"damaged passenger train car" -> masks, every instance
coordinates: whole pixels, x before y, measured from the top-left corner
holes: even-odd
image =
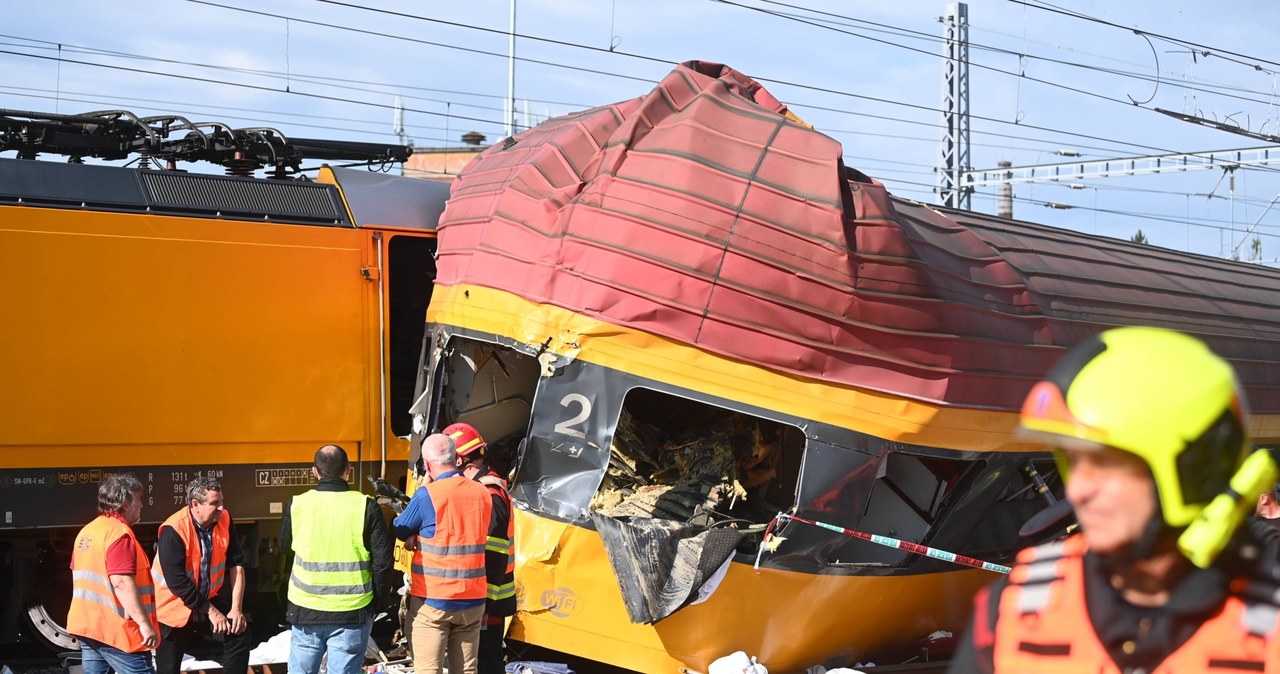
[[[439,227],[438,276],[428,312],[428,332],[415,412],[420,434],[460,420],[470,422],[490,441],[492,464],[514,471],[518,611],[508,638],[642,672],[703,671],[717,657],[742,649],[778,673],[861,661],[876,651],[941,630],[962,630],[972,593],[993,575],[776,516],[782,513],[1000,563],[1022,544],[1018,527],[1046,504],[1038,482],[1061,491],[1052,459],[1015,438],[1017,411],[1028,389],[1070,345],[1111,326],[1133,324],[1163,325],[1198,334],[1236,364],[1254,407],[1253,432],[1259,442],[1280,441],[1280,271],[937,207],[893,197],[873,178],[843,165],[841,144],[803,124],[756,82],[722,65],[689,61],[642,97],[551,120],[483,151],[458,177]]]

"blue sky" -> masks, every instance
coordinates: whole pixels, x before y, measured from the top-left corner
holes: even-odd
[[[394,142],[392,106],[398,94],[404,103],[406,133],[417,145],[444,146],[472,129],[499,139],[508,80],[509,0],[388,2],[138,0],[127,3],[0,0],[9,22],[0,32],[0,108],[68,113],[121,107],[143,115],[172,113],[239,126],[272,126],[288,135]],[[941,149],[944,2],[863,2],[822,0],[517,0],[516,98],[533,119],[641,95],[681,60],[700,59],[725,63],[756,78],[804,119],[843,143],[847,163],[882,181],[897,195],[932,204]],[[972,166],[990,169],[1003,159],[1017,166],[1068,161],[1057,150],[1079,153],[1081,160],[1264,146],[1267,142],[1180,121],[1154,111],[1156,107],[1234,123],[1263,135],[1280,133],[1280,53],[1271,38],[1278,9],[1263,0],[1214,3],[1140,0],[1133,2],[975,0],[970,2]],[[1225,173],[1219,169],[1084,181],[1075,190],[1059,183],[1017,186],[1014,217],[1124,239],[1141,229],[1154,244],[1214,256],[1251,256],[1251,240],[1259,235],[1262,261],[1275,266],[1280,254],[1280,202],[1280,164]],[[973,196],[974,210],[995,212],[994,188]],[[1096,21],[1068,17],[1053,8],[1078,12]]]

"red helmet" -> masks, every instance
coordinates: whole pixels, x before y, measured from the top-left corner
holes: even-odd
[[[451,425],[443,429],[442,433],[452,438],[455,444],[457,456],[467,458],[477,451],[482,457],[487,445],[473,426],[469,424],[460,422]]]

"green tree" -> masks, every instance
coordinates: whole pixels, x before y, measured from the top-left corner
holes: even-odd
[[[1134,235],[1130,237],[1130,241],[1141,244],[1150,244],[1148,239],[1140,228]]]

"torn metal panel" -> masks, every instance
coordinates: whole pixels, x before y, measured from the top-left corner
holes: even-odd
[[[635,379],[609,378],[601,368],[585,367],[581,361],[567,362],[558,371],[558,376],[539,378],[535,398],[556,405],[545,414],[534,414],[512,494],[513,499],[523,502],[531,509],[560,519],[586,521],[588,504],[599,486],[609,464],[609,439],[614,431],[614,421],[627,389],[639,383]]]
[[[699,592],[732,555],[743,534],[735,529],[725,527],[710,529],[667,520],[642,517],[611,517],[592,512],[591,521],[600,534],[623,596],[629,619],[635,623],[655,623],[699,599]]]

